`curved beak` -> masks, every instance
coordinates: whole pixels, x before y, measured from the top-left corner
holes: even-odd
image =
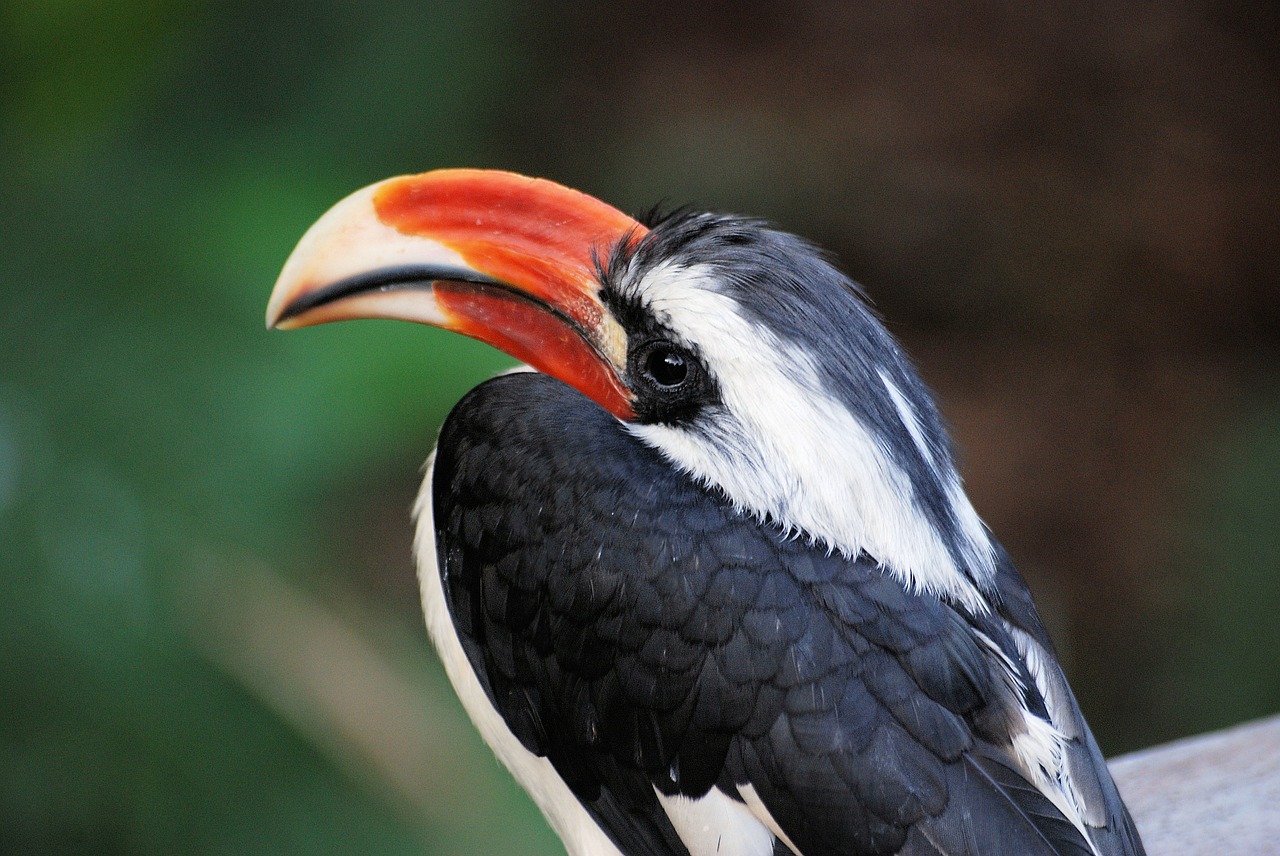
[[[388,318],[414,321],[458,332],[485,342],[577,388],[622,420],[632,417],[631,394],[621,379],[626,367],[626,334],[600,299],[599,267],[618,243],[638,240],[646,230],[640,223],[595,198],[554,183],[499,171],[456,169],[388,179],[360,190],[335,205],[307,231],[283,267],[267,307],[267,326],[286,329],[355,318]]]

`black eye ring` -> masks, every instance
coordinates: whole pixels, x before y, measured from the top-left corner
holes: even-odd
[[[713,380],[695,351],[664,336],[656,336],[638,342],[628,353],[628,382],[635,395],[635,411],[638,422],[674,424],[685,422],[695,417],[703,407],[714,401],[718,394]]]

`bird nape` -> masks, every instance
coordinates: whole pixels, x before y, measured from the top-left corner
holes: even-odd
[[[683,210],[642,224],[599,200],[553,183],[497,171],[445,170],[381,181],[341,201],[309,230],[285,265],[268,306],[268,326],[288,328],[359,317],[406,319],[453,330],[496,346],[535,368],[484,382],[457,404],[443,428],[417,504],[416,554],[427,626],[454,687],[485,740],[533,797],[573,856],[757,856],[1142,854],[1142,845],[1020,576],[969,503],[932,397],[854,284],[809,243],[753,219]]]

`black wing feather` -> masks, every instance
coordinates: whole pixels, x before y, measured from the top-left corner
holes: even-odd
[[[484,383],[458,405],[442,432],[435,465],[433,507],[444,592],[464,650],[491,701],[524,746],[549,761],[623,852],[640,856],[689,856],[654,792],[700,797],[715,785],[734,798],[749,784],[803,855],[904,854],[1071,856],[1089,852],[1080,834],[1001,754],[1010,705],[1016,704],[975,634],[978,630],[1013,648],[997,617],[975,618],[938,599],[913,596],[865,555],[850,562],[735,512],[729,502],[683,475],[580,394],[542,375],[520,374]],[[1011,585],[1007,620],[1043,639],[1038,622]]]
[[[1090,826],[1092,840],[1103,854],[1132,854],[1142,856],[1145,852],[1134,823],[1111,777],[1103,754],[1086,722],[1058,661],[1055,652],[1025,583],[1006,553],[997,544],[997,615],[1012,632],[1025,634],[1048,655],[1043,660],[1046,672],[1044,679],[1056,701],[1052,714],[1053,721],[1068,739],[1064,755],[1064,762],[1083,804],[1085,822]]]

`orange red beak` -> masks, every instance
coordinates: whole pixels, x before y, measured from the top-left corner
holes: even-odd
[[[355,318],[393,318],[433,325],[479,339],[578,389],[622,420],[632,417],[631,394],[621,379],[626,367],[626,335],[601,300],[597,266],[619,242],[638,240],[646,230],[640,223],[598,199],[549,181],[499,171],[455,169],[389,179],[364,188],[338,203],[309,229],[286,262],[267,305],[267,326],[286,329]]]

